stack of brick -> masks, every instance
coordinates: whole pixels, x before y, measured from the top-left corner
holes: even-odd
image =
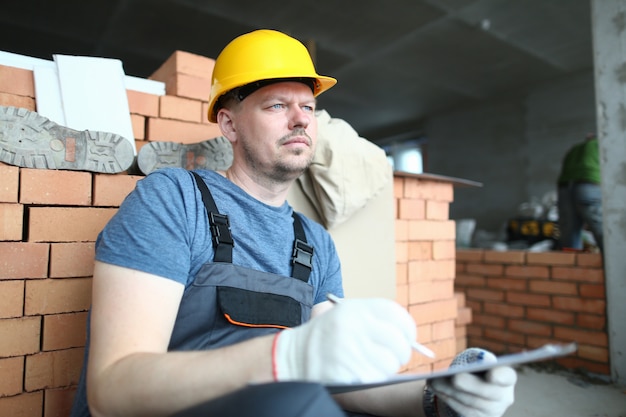
[[[394,195],[396,203],[396,251],[397,301],[408,309],[418,325],[418,341],[437,353],[436,361],[415,353],[406,370],[413,372],[425,372],[446,368],[459,349],[465,346],[464,340],[457,344],[457,333],[464,334],[464,319],[457,323],[457,317],[469,318],[463,306],[458,304],[464,302],[461,295],[459,299],[454,292],[455,264],[455,223],[449,219],[449,205],[453,199],[453,184],[449,182],[424,179],[417,175],[397,173],[394,178]]]
[[[535,348],[548,343],[578,342],[578,350],[575,354],[556,360],[560,364],[570,369],[579,368],[594,373],[610,375],[604,273],[601,255],[592,253],[573,253],[555,252],[535,253],[523,251],[498,252],[487,250],[463,250],[457,252],[457,267],[456,288],[466,295],[468,305],[473,311],[473,321],[468,328],[468,343],[488,348],[497,353],[515,352],[529,348]]]

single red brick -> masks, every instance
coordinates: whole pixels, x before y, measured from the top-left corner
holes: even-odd
[[[433,201],[448,202],[453,202],[453,184],[446,182],[419,180],[415,181],[411,180],[405,180],[404,197],[421,199]]]
[[[510,291],[506,293],[506,302],[516,305],[545,307],[550,306],[551,299],[549,295],[541,294],[532,294],[520,292]]]
[[[511,277],[530,278],[550,278],[550,270],[548,266],[522,266],[512,265],[510,266],[506,266],[504,274]]]
[[[55,243],[51,244],[50,259],[50,278],[77,277],[88,277],[93,275],[94,260],[95,252],[95,242],[73,242],[71,243]]]
[[[407,241],[408,239],[408,221],[406,220],[402,220],[396,219],[395,222],[395,240],[398,241]]]
[[[457,249],[456,257],[457,261],[462,261],[479,262],[483,261],[486,251],[481,249]]]
[[[530,292],[535,293],[551,294],[568,295],[578,295],[578,288],[577,284],[573,283],[565,282],[560,282],[541,280],[530,280],[529,285]]]
[[[530,334],[540,336],[548,337],[552,335],[552,326],[548,324],[529,321],[525,320],[512,319],[508,321],[508,329],[511,331],[524,334]]]
[[[456,249],[454,240],[443,240],[433,242],[432,247],[432,256],[434,260],[456,260]]]
[[[543,308],[528,307],[526,311],[526,315],[527,319],[537,321],[542,321],[548,323],[563,325],[570,325],[574,324],[575,318],[574,313],[561,311],[553,309]]]
[[[472,322],[472,310],[469,308],[465,307],[463,308],[459,308],[458,310],[457,317],[455,321],[455,325],[458,327],[460,326],[464,326]]]
[[[65,278],[63,279],[32,280],[26,281],[25,298],[25,315],[46,314],[53,314],[71,312],[87,311],[91,302],[91,278],[79,278],[73,279]]]
[[[35,97],[34,80],[33,71],[15,67],[0,65],[0,91],[7,93],[34,98]]]
[[[47,278],[48,266],[49,244],[45,243],[15,242],[0,242],[0,279],[40,278]]]
[[[554,336],[558,338],[575,342],[583,343],[594,346],[607,347],[608,345],[608,338],[607,334],[601,331],[595,331],[584,329],[579,329],[568,327],[555,326],[554,331]]]
[[[409,284],[409,304],[412,304],[428,302],[436,300],[442,300],[449,299],[453,294],[453,280],[438,280],[440,281],[426,282],[417,282]]]
[[[0,398],[0,416],[31,417],[41,417],[43,405],[43,391],[36,391],[38,392],[27,393],[23,393],[15,396]]]
[[[590,283],[604,283],[604,273],[603,269],[578,267],[556,267],[552,267],[552,279],[557,280],[565,280]]]
[[[458,287],[466,287],[485,287],[487,281],[485,277],[465,273],[461,273],[456,275],[456,279],[455,284]]]
[[[397,303],[406,308],[408,307],[409,303],[408,298],[409,300],[409,288],[408,284],[398,284],[400,285],[396,285],[396,295],[395,299]]]
[[[417,260],[433,260],[433,255],[434,243],[430,241],[409,241],[408,244],[408,260],[412,261]]]
[[[431,240],[435,241],[442,240],[455,240],[455,233],[456,233],[454,221],[449,220],[447,221],[425,220],[411,220],[409,223],[409,240]]]
[[[95,241],[98,234],[115,213],[116,209],[103,208],[59,207],[31,207],[29,210],[30,217],[29,228],[29,241],[71,242],[80,241]]]
[[[17,356],[19,357],[5,358],[0,358],[0,375],[3,375],[0,379],[0,397],[15,395],[22,392],[23,377],[24,369],[24,356]]]
[[[202,115],[202,123],[209,124],[214,124],[208,120],[208,103],[207,101],[203,101],[202,104],[201,117]]]
[[[413,305],[408,308],[411,315],[415,319],[417,324],[420,325],[426,323],[432,323],[448,319],[456,319],[457,311],[456,299],[453,298],[448,300],[442,300],[421,304]]]
[[[196,143],[215,138],[221,136],[221,132],[219,128],[216,124],[209,124],[193,123],[175,120],[148,118],[146,136],[149,141],[170,141],[182,143]]]
[[[87,312],[82,312],[78,313],[72,313],[49,315],[44,316],[42,346],[42,350],[46,351],[85,346],[86,332]]]
[[[469,288],[466,293],[468,299],[472,299],[484,301],[491,301],[500,302],[504,301],[505,297],[505,293],[504,291],[488,289]]]
[[[432,324],[432,337],[434,341],[448,340],[456,338],[455,333],[455,320],[450,319],[448,320],[441,321]]]
[[[94,177],[94,206],[119,207],[128,194],[135,189],[137,182],[143,178],[143,176],[129,175],[116,175],[96,174]]]
[[[22,232],[23,234],[24,207],[23,204],[5,203],[0,203],[0,241],[19,241],[23,240]]]
[[[70,415],[74,397],[76,392],[76,387],[64,387],[66,388],[54,389],[49,389],[45,390],[45,396],[44,413],[43,417],[66,417]]]
[[[127,96],[131,115],[134,114],[149,117],[158,117],[159,109],[159,97],[161,96],[132,90],[127,90]]]
[[[485,251],[484,256],[484,261],[487,263],[520,264],[525,264],[527,251],[517,251],[513,250],[511,251]]]
[[[213,70],[215,64],[215,60],[211,58],[183,51],[177,50],[169,56],[167,60],[148,78],[150,79],[165,82],[171,77],[177,74],[186,74],[195,76],[210,81]]]
[[[399,199],[404,197],[404,178],[400,176],[396,175],[394,175],[393,182],[393,194],[395,199]]]
[[[22,316],[24,303],[24,289],[25,285],[23,280],[13,280],[11,281],[0,281],[0,318],[13,318]]]
[[[426,203],[426,213],[425,218],[431,220],[449,220],[449,202],[445,201],[435,201],[427,200]]]
[[[131,114],[131,121],[133,133],[133,136],[136,141],[140,141],[145,139],[146,121],[146,117],[134,114]]]
[[[527,255],[527,264],[538,264],[554,266],[555,265],[574,265],[576,260],[576,256],[574,253],[558,252],[551,251],[549,252],[529,252]]]
[[[407,285],[408,287],[408,265],[405,263],[396,263],[396,281],[397,285]]]
[[[504,272],[504,268],[503,265],[497,264],[470,263],[469,263],[466,266],[466,272],[470,274],[489,276],[502,276]]]
[[[454,279],[455,275],[455,263],[451,260],[441,260],[439,261],[429,260],[423,261],[413,261],[409,262],[409,282],[428,280],[443,280]]]
[[[400,242],[396,241],[395,246],[395,255],[396,263],[407,263],[409,259],[409,246],[407,242]]]
[[[497,289],[509,290],[522,291],[526,291],[528,287],[528,280],[516,279],[507,278],[499,277],[488,277],[487,280],[487,287]]]
[[[560,310],[589,313],[592,314],[604,314],[606,307],[606,300],[590,299],[583,299],[576,297],[554,296],[553,299],[553,307]]]
[[[600,315],[580,313],[576,315],[576,326],[583,328],[596,330],[601,329],[606,329],[606,324],[607,320],[605,315]]]
[[[36,106],[35,101],[33,98],[0,92],[0,106],[6,106],[24,108],[30,111],[36,111]]]
[[[0,202],[14,203],[18,203],[19,175],[19,168],[15,166],[11,166],[0,162],[0,177],[2,180],[0,183]]]
[[[160,97],[160,112],[159,117],[167,119],[173,119],[198,123],[202,122],[202,101],[190,99],[168,95]]]
[[[200,100],[208,100],[211,88],[211,83],[210,79],[179,73],[174,77],[169,79],[166,83],[166,94],[172,96],[185,97]]]
[[[34,317],[26,317],[7,319],[0,319],[0,357],[5,357],[20,356],[35,353],[39,351],[41,328],[41,317],[36,316]]]
[[[28,169],[25,168],[21,170],[20,183],[20,203],[25,204],[73,205],[80,206],[87,206],[91,204],[91,200],[92,178],[91,173],[74,171],[56,170]]]
[[[424,200],[414,199],[401,199],[398,203],[398,219],[425,219],[426,203]]]
[[[490,314],[496,316],[507,318],[520,318],[524,317],[526,311],[524,307],[520,306],[514,306],[506,303],[485,301],[483,305],[483,309],[485,313]]]
[[[27,391],[32,391],[50,388],[58,388],[67,386],[78,383],[82,365],[84,348],[74,348],[70,349],[60,350],[40,353],[35,355],[27,356],[25,367],[25,377],[24,386]]]
[[[593,268],[598,268],[603,269],[603,258],[601,253],[581,253],[576,255],[576,264],[579,266]]]
[[[508,344],[512,343],[524,346],[525,344],[525,335],[514,332],[508,331],[492,328],[486,328],[484,333],[486,339],[491,339],[497,342]]]

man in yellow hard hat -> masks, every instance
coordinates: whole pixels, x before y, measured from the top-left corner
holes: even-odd
[[[277,31],[259,30],[238,37],[226,46],[216,60],[208,111],[209,120],[218,123],[224,137],[233,145],[233,163],[225,171],[160,169],[141,180],[97,238],[92,300],[85,363],[71,416],[231,416],[330,417],[348,415],[434,415],[436,408],[455,415],[500,417],[512,402],[516,373],[509,367],[495,368],[482,377],[462,373],[458,379],[436,381],[425,389],[421,381],[331,396],[322,384],[340,385],[381,381],[391,376],[410,359],[417,326],[406,310],[388,299],[345,300],[335,305],[326,300],[330,294],[343,298],[340,262],[332,240],[322,226],[295,212],[285,200],[290,186],[310,164],[316,145],[316,96],[335,85],[335,79],[317,74],[307,50],[299,41]],[[483,360],[488,352],[476,349],[461,356],[465,360]]]

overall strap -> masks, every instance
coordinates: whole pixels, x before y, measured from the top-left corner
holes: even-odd
[[[314,248],[307,243],[306,236],[301,221],[300,216],[294,211],[292,215],[295,239],[292,256],[292,276],[307,283],[312,269],[312,260]]]
[[[190,171],[195,178],[197,186],[201,193],[203,202],[206,208],[210,225],[210,229],[212,237],[213,247],[215,252],[214,261],[221,262],[232,263],[232,253],[234,245],[234,241],[231,233],[229,221],[227,216],[220,214],[213,198],[208,188],[203,180],[196,172]]]
[[[213,198],[205,182],[196,172],[190,171],[195,179],[208,215],[212,237],[213,246],[215,251],[214,262],[223,262],[232,263],[232,254],[234,243],[227,215],[220,214]],[[292,277],[307,282],[309,278],[312,268],[312,260],[314,248],[307,243],[306,235],[299,215],[293,211],[293,225],[295,238],[293,247],[292,258]]]

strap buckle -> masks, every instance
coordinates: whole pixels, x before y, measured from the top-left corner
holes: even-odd
[[[312,269],[312,261],[314,250],[312,246],[303,241],[299,239],[295,239],[293,251],[292,256],[292,264],[297,263],[310,269]]]
[[[227,244],[234,247],[234,241],[232,237],[228,216],[217,213],[211,212],[210,211],[209,216],[210,227],[212,234],[212,239],[214,247],[216,247],[221,244]]]

